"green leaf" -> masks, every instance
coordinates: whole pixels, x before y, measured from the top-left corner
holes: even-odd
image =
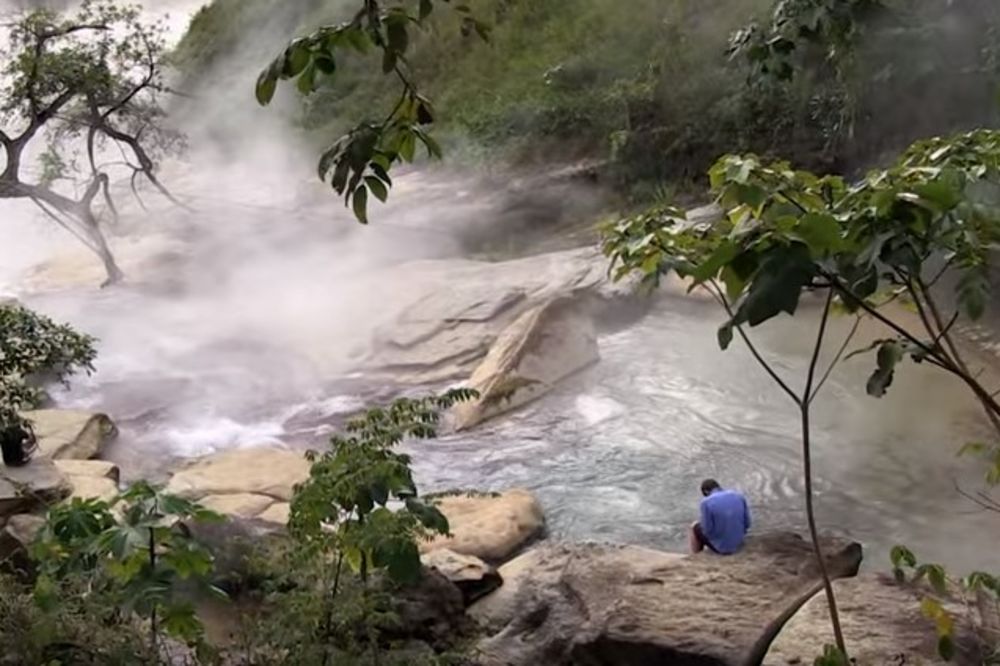
[[[841,229],[840,225],[833,216],[816,213],[810,213],[803,216],[793,232],[808,246],[814,257],[820,257],[839,250],[842,244]]]
[[[911,568],[915,566],[917,561],[915,555],[907,547],[900,545],[896,545],[891,549],[890,556],[891,561],[894,567],[899,567],[903,565]]]
[[[312,57],[310,50],[302,43],[297,43],[293,42],[286,51],[284,59],[282,74],[289,78],[297,76],[311,63]]]
[[[718,246],[713,253],[694,269],[691,275],[694,281],[691,288],[692,289],[698,285],[716,276],[722,268],[729,264],[739,253],[739,246],[734,242],[728,239],[724,239]]]
[[[389,48],[397,54],[401,55],[405,53],[408,47],[409,41],[409,35],[404,21],[388,21],[386,26]]]
[[[894,372],[897,364],[904,357],[903,347],[893,339],[882,343],[879,347],[877,354],[877,367],[866,383],[866,392],[873,397],[882,397],[891,385],[894,378]]]
[[[362,224],[368,224],[367,213],[368,192],[365,186],[361,185],[353,192],[352,205],[355,216]]]
[[[317,70],[315,65],[311,62],[302,72],[297,81],[297,87],[300,93],[306,95],[311,94],[314,90]]]
[[[955,657],[956,651],[954,640],[951,635],[941,635],[938,640],[937,647],[938,653],[941,658],[946,661],[950,661]]]
[[[726,350],[732,342],[734,335],[732,323],[726,323],[719,328],[717,334],[718,342],[719,346],[722,350]]]
[[[419,17],[421,21],[425,20],[432,13],[433,9],[433,4],[432,0],[420,0],[419,9]]]
[[[276,91],[277,83],[277,76],[273,73],[273,69],[270,68],[261,73],[256,84],[255,93],[258,103],[263,106],[268,105],[272,100]]]
[[[393,71],[397,63],[397,55],[395,51],[389,48],[383,49],[382,72],[387,74]]]
[[[384,203],[387,199],[388,195],[388,190],[385,184],[378,178],[374,176],[366,176],[364,180],[368,188],[374,196]]]
[[[733,326],[748,323],[752,326],[756,326],[783,312],[793,315],[797,308],[803,288],[810,284],[816,271],[807,248],[803,244],[795,243],[788,246],[773,248],[765,256],[747,294],[739,305],[732,322]]]

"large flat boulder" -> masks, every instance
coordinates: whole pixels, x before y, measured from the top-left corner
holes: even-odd
[[[499,494],[458,494],[439,498],[437,506],[448,519],[451,534],[447,536],[437,536],[433,540],[421,543],[421,551],[425,553],[444,548],[459,554],[473,556],[489,562],[502,562],[544,531],[544,515],[536,497],[527,490],[515,489]]]
[[[20,467],[0,466],[0,518],[44,508],[69,496],[72,490],[69,478],[59,470],[51,460],[39,457]]]
[[[244,524],[255,534],[271,533],[284,528],[287,523],[294,487],[308,478],[311,466],[302,453],[273,447],[256,447],[233,450],[196,460],[174,474],[166,485],[166,491],[197,501],[207,508]]]
[[[39,450],[37,454],[51,459],[69,459],[84,460],[98,457],[105,447],[117,434],[117,428],[106,414],[75,410],[44,409],[24,412],[23,416],[30,422],[38,440]]]
[[[480,392],[477,400],[457,405],[453,410],[455,427],[460,430],[470,428],[488,419],[527,403],[549,390],[559,381],[599,360],[597,337],[592,318],[570,299],[560,299],[545,303],[527,310],[502,332],[487,355],[472,374],[467,386]]]
[[[210,496],[231,495],[261,495],[283,502],[290,501],[296,485],[308,478],[311,466],[302,453],[273,447],[254,447],[227,451],[195,460],[175,473],[168,482],[166,492],[198,501]]]
[[[495,631],[478,645],[483,666],[515,666],[541,664],[553,666],[644,666],[650,664],[740,665],[759,662],[776,634],[791,615],[822,586],[810,544],[795,535],[780,533],[753,537],[739,554],[727,557],[706,554],[679,556],[635,547],[587,544],[548,547],[546,552],[521,555],[529,561],[519,568],[519,580],[510,603],[492,601],[495,595],[505,594],[503,587],[473,606],[472,613]],[[861,562],[860,545],[833,538],[824,540],[828,567],[833,577],[854,576]],[[502,571],[506,585],[515,577]],[[476,610],[483,603],[489,611]],[[515,561],[506,566],[510,574]]]
[[[858,663],[873,666],[907,664],[944,664],[937,652],[937,635],[934,623],[922,614],[920,606],[923,596],[934,593],[924,585],[898,584],[889,576],[882,574],[865,574],[853,579],[836,581],[834,585],[842,627],[850,656]],[[764,662],[765,666],[791,666],[811,663],[823,651],[823,645],[834,643],[824,592],[819,592],[807,602],[785,626],[771,647]],[[957,655],[948,663],[971,666],[984,663],[974,626],[980,623],[969,614],[976,613],[955,599],[947,599],[943,605],[955,620]],[[991,639],[1000,642],[1000,634]]]
[[[480,364],[506,329],[526,313],[554,300],[569,299],[593,311],[635,292],[633,282],[612,283],[607,273],[607,260],[595,246],[498,262],[452,259],[414,262],[393,269],[392,282],[403,286],[393,292],[391,306],[401,313],[376,331],[373,345],[364,364],[374,373],[384,372],[396,382],[420,384],[465,378]]]

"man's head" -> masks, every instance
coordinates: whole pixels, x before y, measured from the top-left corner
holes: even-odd
[[[705,479],[701,484],[701,490],[702,494],[706,497],[712,494],[716,490],[722,489],[720,485],[716,480],[712,479]]]

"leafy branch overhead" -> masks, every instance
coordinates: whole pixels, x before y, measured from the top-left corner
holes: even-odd
[[[638,270],[651,283],[672,272],[690,282],[691,288],[719,283],[734,312],[720,329],[720,344],[725,348],[732,339],[732,330],[746,324],[754,327],[782,313],[794,314],[804,293],[830,287],[847,311],[867,313],[888,326],[896,335],[871,347],[878,352],[878,365],[867,388],[874,395],[882,395],[891,381],[894,367],[903,357],[936,365],[974,384],[949,336],[959,311],[945,313],[932,290],[947,271],[957,276],[955,298],[961,313],[974,320],[982,316],[989,292],[987,255],[1000,239],[1000,209],[996,207],[1000,169],[1000,131],[981,130],[946,139],[917,142],[890,169],[873,171],[853,185],[838,176],[819,177],[781,162],[765,163],[755,156],[723,156],[710,171],[711,188],[726,215],[718,224],[696,226],[685,223],[683,211],[664,207],[617,223],[606,228],[604,247],[619,276]],[[918,335],[882,313],[880,305],[901,298],[915,306],[924,328]],[[985,388],[969,385],[994,413],[1000,413]]]
[[[394,164],[414,161],[418,144],[422,144],[430,157],[441,158],[441,147],[426,129],[434,122],[435,112],[431,101],[421,93],[409,70],[407,56],[413,42],[412,29],[424,27],[437,6],[444,2],[460,14],[462,33],[473,33],[488,41],[490,27],[473,16],[468,5],[444,0],[422,0],[386,6],[376,0],[364,0],[361,7],[350,21],[339,25],[321,27],[310,35],[294,40],[259,76],[256,87],[256,98],[263,106],[272,102],[279,80],[295,80],[298,92],[308,95],[322,85],[331,85],[335,80],[339,62],[346,53],[363,56],[372,52],[381,52],[382,74],[393,76],[399,81],[400,93],[395,106],[380,120],[369,120],[361,123],[336,141],[322,155],[317,166],[320,180],[329,181],[334,190],[345,198],[359,221],[367,224],[369,195],[385,202],[392,184],[390,172]]]

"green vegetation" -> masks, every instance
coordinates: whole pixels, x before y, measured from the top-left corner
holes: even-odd
[[[0,575],[0,607],[4,612],[0,661],[23,664],[170,664],[269,664],[459,664],[465,628],[454,625],[443,636],[422,625],[426,615],[411,606],[448,604],[432,586],[421,600],[419,587],[425,583],[418,548],[419,540],[448,531],[447,520],[430,501],[420,500],[406,456],[393,450],[405,438],[434,438],[440,411],[476,395],[460,388],[436,397],[398,400],[383,408],[371,409],[332,438],[329,451],[314,455],[310,478],[294,491],[288,535],[253,539],[248,554],[238,560],[236,572],[215,572],[215,553],[240,551],[230,535],[208,545],[195,538],[202,526],[221,522],[221,517],[189,501],[140,481],[111,502],[78,499],[52,507],[31,549],[32,570]],[[227,646],[210,646],[196,608],[205,597],[227,598],[212,580],[226,580],[240,606],[238,640]],[[452,607],[438,612],[456,622],[465,615],[460,592],[454,588]],[[414,652],[413,640],[423,641],[423,647]]]
[[[76,332],[68,326],[57,324],[48,318],[15,304],[2,304],[0,308],[0,431],[28,427],[19,412],[37,407],[44,401],[44,392],[39,383],[46,381],[67,381],[68,377],[79,370],[91,373],[96,353],[93,338]]]

